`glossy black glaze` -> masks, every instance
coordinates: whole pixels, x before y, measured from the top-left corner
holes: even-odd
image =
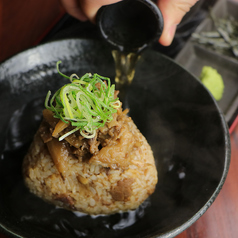
[[[122,1],[109,5],[104,6],[99,9],[96,19],[102,36],[105,40],[117,48],[122,51],[130,52],[139,51],[143,49],[151,43],[159,39],[162,33],[164,21],[163,22],[163,17],[157,5],[150,0],[125,0],[127,1]]]
[[[173,237],[183,231],[201,216],[212,203],[218,194],[225,180],[228,170],[230,158],[230,146],[229,135],[225,121],[216,103],[199,81],[182,68],[169,59],[156,52],[148,50],[144,51],[137,65],[135,77],[128,93],[127,102],[130,108],[130,115],[147,139],[153,150],[158,170],[159,181],[154,194],[140,207],[136,211],[108,216],[91,216],[73,213],[62,209],[58,209],[29,193],[22,182],[21,165],[24,156],[41,119],[41,111],[43,107],[44,98],[48,90],[54,91],[68,81],[57,74],[55,65],[58,60],[62,60],[61,71],[66,74],[76,73],[81,75],[87,72],[96,73],[112,78],[115,76],[113,59],[110,51],[105,43],[93,40],[83,40],[71,39],[45,44],[21,53],[1,64],[0,69],[0,107],[1,113],[0,124],[0,226],[12,236],[33,238],[52,237],[62,238],[85,237]]]

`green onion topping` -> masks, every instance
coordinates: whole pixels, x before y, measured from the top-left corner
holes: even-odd
[[[114,99],[115,85],[110,83],[110,79],[96,74],[87,73],[80,78],[74,73],[70,77],[64,74],[59,71],[59,65],[62,61],[57,61],[57,70],[60,75],[66,78],[70,79],[71,83],[65,85],[58,90],[50,99],[51,91],[48,92],[45,101],[45,107],[53,112],[55,118],[58,118],[66,123],[71,123],[75,128],[59,138],[61,140],[78,130],[80,131],[80,134],[86,138],[92,138],[96,135],[96,131],[99,127],[103,127],[105,123],[111,121],[113,118],[112,114],[117,112],[117,108],[119,108],[121,103],[118,98]]]

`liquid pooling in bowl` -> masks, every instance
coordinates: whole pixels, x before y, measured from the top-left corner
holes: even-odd
[[[53,206],[46,203],[28,192],[23,183],[21,171],[22,160],[39,125],[44,98],[49,88],[53,93],[63,82],[58,79],[54,61],[61,60],[64,64],[63,72],[68,74],[77,72],[80,76],[87,72],[96,72],[114,79],[115,75],[115,70],[110,49],[100,42],[96,41],[71,39],[46,44],[22,53],[0,66],[0,107],[1,111],[0,124],[0,227],[9,232],[15,237],[33,237],[37,238],[48,237],[54,238],[93,237],[121,237],[126,238],[151,237],[174,237],[193,223],[207,210],[218,194],[225,180],[229,165],[230,153],[229,134],[223,117],[215,102],[199,81],[178,65],[160,54],[150,50],[142,52],[140,60],[136,63],[135,77],[128,92],[127,102],[130,108],[130,115],[141,132],[146,138],[153,150],[158,172],[158,184],[154,193],[146,203],[136,211],[108,216],[82,216],[63,209],[57,209]],[[27,64],[29,57],[33,58],[34,54],[37,59],[34,66]],[[25,112],[30,117],[26,121]],[[13,128],[8,126],[15,122]]]
[[[123,212],[111,215],[101,215],[93,216],[78,212],[71,212],[51,205],[46,203],[39,198],[29,192],[25,186],[23,181],[21,165],[23,158],[29,147],[32,139],[37,129],[42,118],[41,116],[43,107],[44,98],[38,98],[29,103],[24,105],[19,109],[14,112],[8,126],[7,135],[5,143],[5,149],[1,156],[0,176],[6,178],[6,183],[2,190],[8,194],[7,199],[7,204],[13,211],[15,219],[21,222],[22,227],[29,223],[35,226],[35,230],[39,226],[49,233],[52,232],[67,234],[67,237],[88,236],[94,235],[95,231],[90,228],[93,223],[100,227],[101,233],[104,230],[111,231],[116,231],[124,229],[133,225],[144,216],[146,207],[150,206],[149,198],[137,209],[133,211]],[[5,168],[10,166],[11,174],[1,168]]]

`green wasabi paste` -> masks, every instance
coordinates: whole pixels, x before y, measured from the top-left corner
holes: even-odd
[[[202,69],[201,76],[200,74],[200,79],[203,84],[211,93],[215,99],[215,100],[219,101],[222,98],[224,90],[224,83],[222,77],[217,71],[217,70],[209,66],[204,66]]]

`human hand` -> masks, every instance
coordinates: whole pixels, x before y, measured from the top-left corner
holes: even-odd
[[[177,25],[179,24],[183,17],[198,0],[158,0],[157,4],[161,11],[164,19],[164,28],[161,36],[159,40],[160,43],[165,46],[169,46],[171,43],[174,37]],[[89,21],[95,22],[96,13],[101,6],[111,4],[119,1],[117,0],[61,0],[62,5],[69,14],[78,19],[82,21],[91,20]]]
[[[72,16],[82,21],[90,20],[91,22],[95,22],[95,18],[98,10],[101,6],[106,5],[107,5],[118,2],[120,0],[60,0],[67,13],[68,13]]]
[[[165,46],[169,46],[171,44],[175,34],[177,26],[181,21],[183,17],[198,0],[158,0],[157,4],[159,8],[160,9],[164,19],[164,28],[161,36],[159,40],[160,43]]]

